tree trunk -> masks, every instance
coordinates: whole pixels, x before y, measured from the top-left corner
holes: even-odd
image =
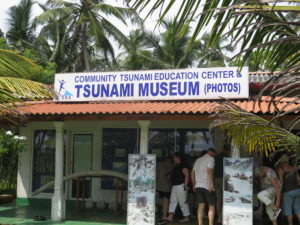
[[[88,54],[88,44],[87,29],[87,25],[86,22],[83,26],[82,41],[82,47],[83,59],[84,67],[84,71],[88,71],[87,72],[91,71],[90,66]]]
[[[59,25],[60,24],[56,23],[56,33],[57,31],[56,37],[56,41],[54,50],[52,55],[51,56],[49,61],[52,62],[54,62],[57,57],[58,53],[59,53],[60,43],[61,43],[60,40],[60,34]]]

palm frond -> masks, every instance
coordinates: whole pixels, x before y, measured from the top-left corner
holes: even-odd
[[[252,153],[263,152],[267,155],[279,150],[296,151],[299,145],[300,138],[298,136],[291,133],[287,130],[283,128],[278,125],[252,113],[246,111],[237,106],[233,102],[227,101],[223,104],[222,104],[216,108],[217,112],[214,116],[216,119],[211,123],[210,128],[212,130],[216,128],[226,131],[226,135],[232,140],[233,144],[239,148]]]
[[[16,52],[9,50],[0,49],[0,76],[21,77],[30,79],[31,78],[41,73],[41,72],[38,66],[31,60],[16,53]]]
[[[54,95],[49,89],[46,85],[33,81],[25,79],[20,78],[8,77],[0,77],[0,89],[8,93],[10,93],[10,98],[16,100],[14,101],[19,101],[21,97],[23,99],[34,100],[46,98],[52,98]],[[0,101],[1,102],[3,102],[2,99]]]

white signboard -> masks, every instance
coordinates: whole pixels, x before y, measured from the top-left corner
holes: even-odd
[[[253,191],[252,187],[253,181],[253,162],[252,158],[242,158],[238,159],[228,158],[224,158],[224,179],[223,210],[223,225],[253,225],[252,217],[253,219]]]
[[[135,71],[111,72],[100,72],[94,73],[90,72],[82,73],[76,73],[56,74],[54,87],[58,97],[57,101],[109,101],[132,100],[178,100],[201,99],[219,99],[220,97],[232,99],[249,98],[249,85],[248,68],[244,67],[240,72],[237,67],[227,67],[225,68],[195,68],[185,69],[163,70]]]
[[[138,155],[130,154],[128,163],[129,167],[128,178],[128,196],[127,219],[127,225],[155,225],[155,203],[156,171],[156,159],[155,155]]]

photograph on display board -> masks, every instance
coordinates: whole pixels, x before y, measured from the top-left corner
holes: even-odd
[[[129,167],[128,180],[128,199],[127,224],[132,225],[148,225],[155,224],[155,202],[156,170],[156,155],[136,155],[130,154],[128,163]]]
[[[252,225],[253,209],[252,210],[253,202],[253,193],[252,189],[253,185],[253,162],[252,158],[241,158],[237,159],[229,158],[224,158],[224,174],[223,185],[224,189],[223,202],[223,225]]]

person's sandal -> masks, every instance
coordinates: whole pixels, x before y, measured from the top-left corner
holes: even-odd
[[[185,219],[180,220],[179,223],[184,223],[192,221],[188,218],[183,218]]]
[[[273,216],[274,220],[277,219],[277,218],[279,215],[281,211],[281,208],[276,209],[278,210],[274,210],[274,212]]]

